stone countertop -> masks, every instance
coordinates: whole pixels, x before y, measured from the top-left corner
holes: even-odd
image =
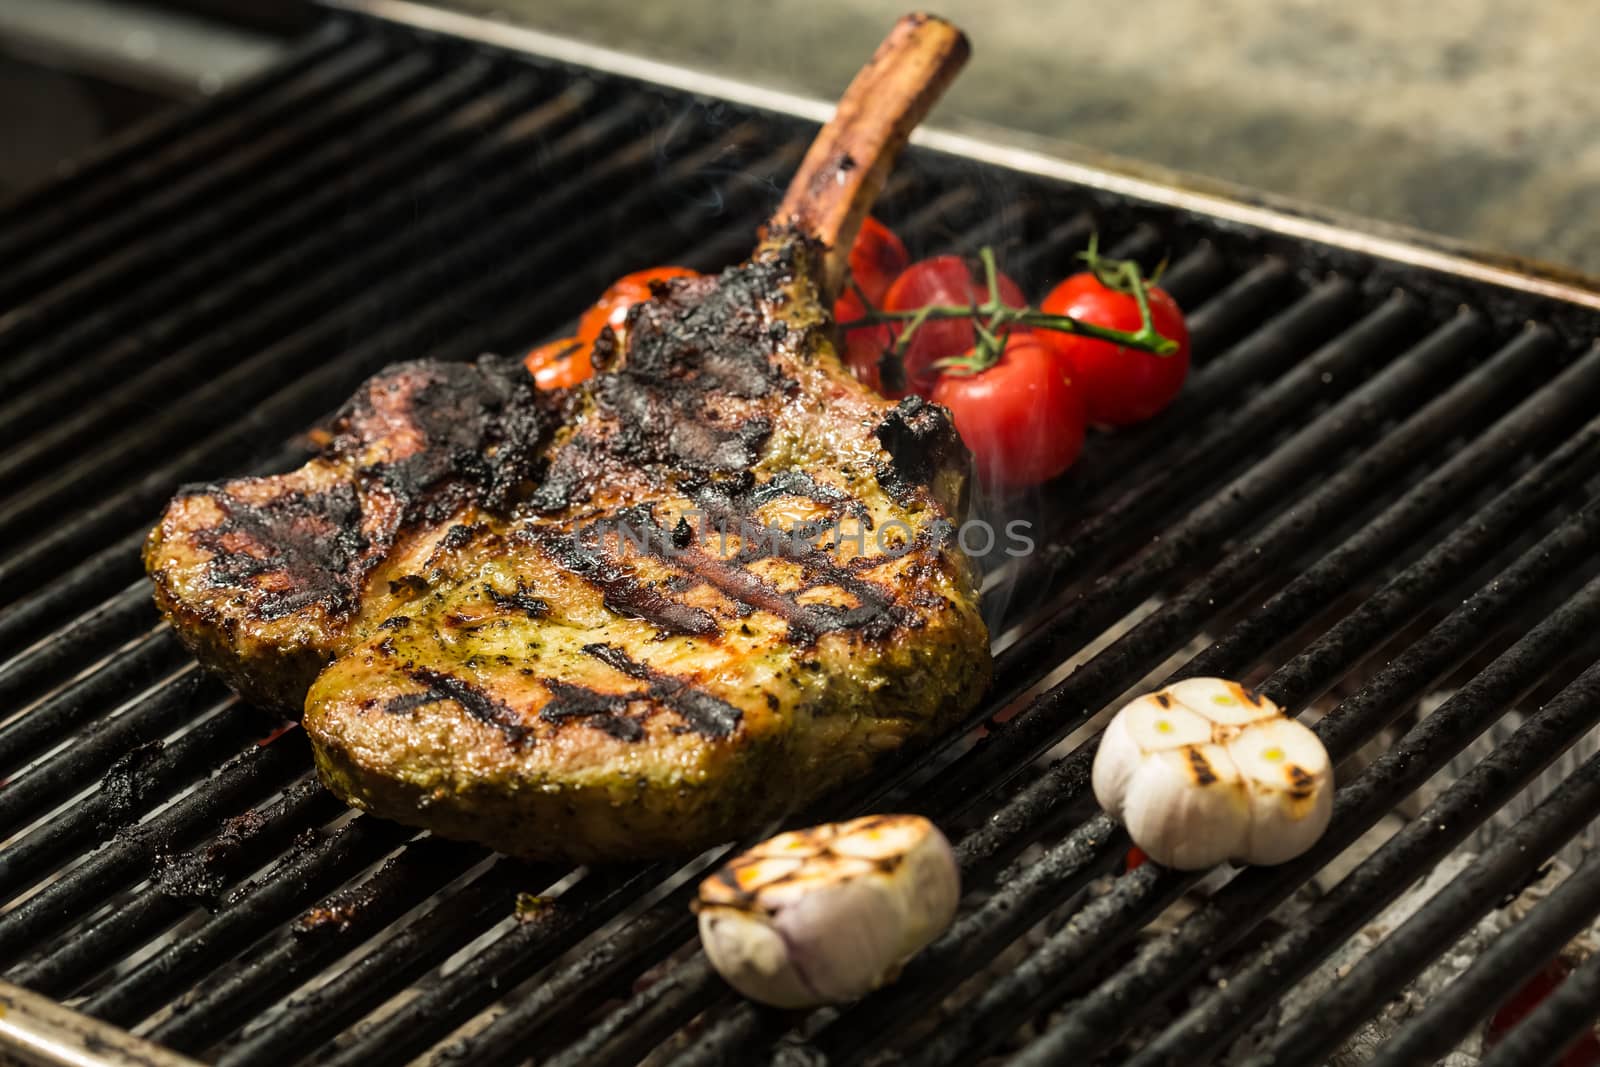
[[[975,57],[933,119],[942,124],[984,123],[1061,139],[1096,150],[1237,183],[1342,212],[1413,226],[1490,249],[1539,259],[1600,276],[1600,11],[1593,0],[1343,0],[1144,0],[1137,4],[1001,0],[941,0],[935,10],[969,30]],[[830,99],[837,94],[909,0],[673,0],[451,0],[454,6],[492,12],[523,25],[778,88]]]

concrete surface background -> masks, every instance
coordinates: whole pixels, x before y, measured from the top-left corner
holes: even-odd
[[[934,119],[946,125],[977,121],[1065,139],[1099,150],[1240,183],[1330,208],[1411,226],[1600,274],[1600,0],[1147,0],[1113,3],[1078,0],[936,0],[930,7],[963,26],[974,41],[975,57]],[[456,6],[491,12],[536,28],[811,95],[835,96],[891,23],[914,0],[451,0]]]

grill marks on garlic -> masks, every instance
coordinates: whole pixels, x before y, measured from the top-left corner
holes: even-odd
[[[781,834],[738,856],[700,884],[697,905],[702,943],[712,964],[733,987],[749,998],[783,1008],[802,1008],[857,999],[893,979],[904,962],[938,936],[952,921],[960,898],[959,870],[947,839],[929,820],[909,815],[878,815]]]
[[[1227,861],[1267,865],[1285,862],[1303,852],[1323,834],[1331,815],[1334,786],[1329,756],[1314,732],[1285,714],[1274,703],[1234,682],[1215,678],[1192,678],[1134,700],[1118,712],[1105,732],[1093,768],[1093,788],[1101,807],[1124,823],[1136,845],[1159,864],[1192,871]]]

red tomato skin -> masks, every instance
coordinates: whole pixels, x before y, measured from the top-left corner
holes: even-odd
[[[842,324],[860,318],[866,311],[857,288],[876,306],[880,306],[888,289],[910,262],[905,246],[887,225],[868,215],[851,249],[849,266],[854,285],[846,287],[834,304],[834,320]],[[881,362],[884,352],[892,346],[893,336],[888,326],[879,325],[844,331],[840,355],[846,365],[858,379],[884,395],[897,399],[905,395],[903,390],[886,387],[882,379]]]
[[[680,278],[694,278],[700,276],[698,272],[684,267],[669,266],[646,269],[628,274],[612,283],[592,307],[585,312],[579,322],[577,337],[591,345],[604,327],[609,325],[617,336],[619,348],[625,344],[627,315],[632,306],[652,299],[651,283]]]
[[[1148,860],[1148,856],[1137,846],[1130,846],[1125,858],[1125,872],[1132,872],[1145,864]]]
[[[592,376],[593,368],[591,360],[592,342],[578,337],[567,337],[536,347],[525,356],[524,365],[534,377],[538,389],[549,390],[571,387]]]
[[[670,266],[633,272],[616,280],[580,318],[577,334],[534,348],[523,361],[541,389],[569,388],[593,376],[592,349],[602,330],[609,325],[616,335],[619,347],[625,342],[627,313],[636,304],[652,299],[651,282],[700,277],[699,273],[689,268]]]
[[[890,287],[883,300],[883,308],[892,311],[914,310],[930,304],[970,305],[987,299],[987,291],[980,274],[975,275],[967,261],[958,256],[944,255],[920,261],[908,267]],[[914,334],[903,359],[909,390],[929,397],[940,374],[934,364],[939,359],[960,355],[972,349],[977,335],[969,318],[925,322]],[[1017,283],[1002,273],[997,277],[1002,303],[1015,307],[1025,307],[1026,299]]]
[[[909,255],[904,245],[889,227],[869,214],[863,221],[862,226],[852,246],[848,259],[849,270],[854,281],[874,305],[881,304],[889,288],[910,263]]]
[[[1000,361],[974,376],[942,375],[933,390],[932,399],[950,410],[959,434],[973,454],[980,479],[993,488],[1020,488],[1041,483],[1062,474],[1076,459],[1085,439],[1084,401],[1060,355],[1032,335],[1015,334],[1008,338]]]
[[[1148,291],[1152,322],[1158,333],[1178,342],[1178,351],[1166,357],[1127,349],[1113,343],[1055,331],[1038,331],[1069,363],[1085,396],[1089,423],[1098,425],[1125,426],[1144,421],[1165,409],[1179,393],[1190,369],[1189,333],[1182,313],[1169,294],[1154,286]],[[1139,329],[1141,320],[1136,300],[1130,295],[1106,288],[1092,273],[1084,272],[1065,279],[1042,301],[1041,310],[1050,314],[1066,315],[1106,327],[1131,331]]]
[[[892,347],[893,337],[887,324],[844,330],[839,354],[846,366],[856,378],[891,399],[898,399],[905,395],[903,390],[887,388],[882,380],[881,363],[884,352]],[[834,316],[837,323],[847,323],[862,316],[864,311],[860,298],[852,291],[847,290],[835,301]]]

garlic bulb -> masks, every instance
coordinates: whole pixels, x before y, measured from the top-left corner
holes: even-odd
[[[878,815],[781,834],[736,857],[701,884],[696,905],[702,942],[713,967],[737,990],[753,1000],[783,1008],[801,1008],[856,999],[892,980],[905,960],[924,947],[951,923],[960,897],[959,872],[950,843],[931,822],[915,815]]]
[[[1314,732],[1285,714],[1270,701],[1230,680],[1194,677],[1132,701],[1116,714],[1102,739],[1093,768],[1093,789],[1102,808],[1125,824],[1135,844],[1156,862],[1176,869],[1199,870],[1223,861],[1267,865],[1282,863],[1301,854],[1322,835],[1331,816],[1334,787],[1330,757]]]

